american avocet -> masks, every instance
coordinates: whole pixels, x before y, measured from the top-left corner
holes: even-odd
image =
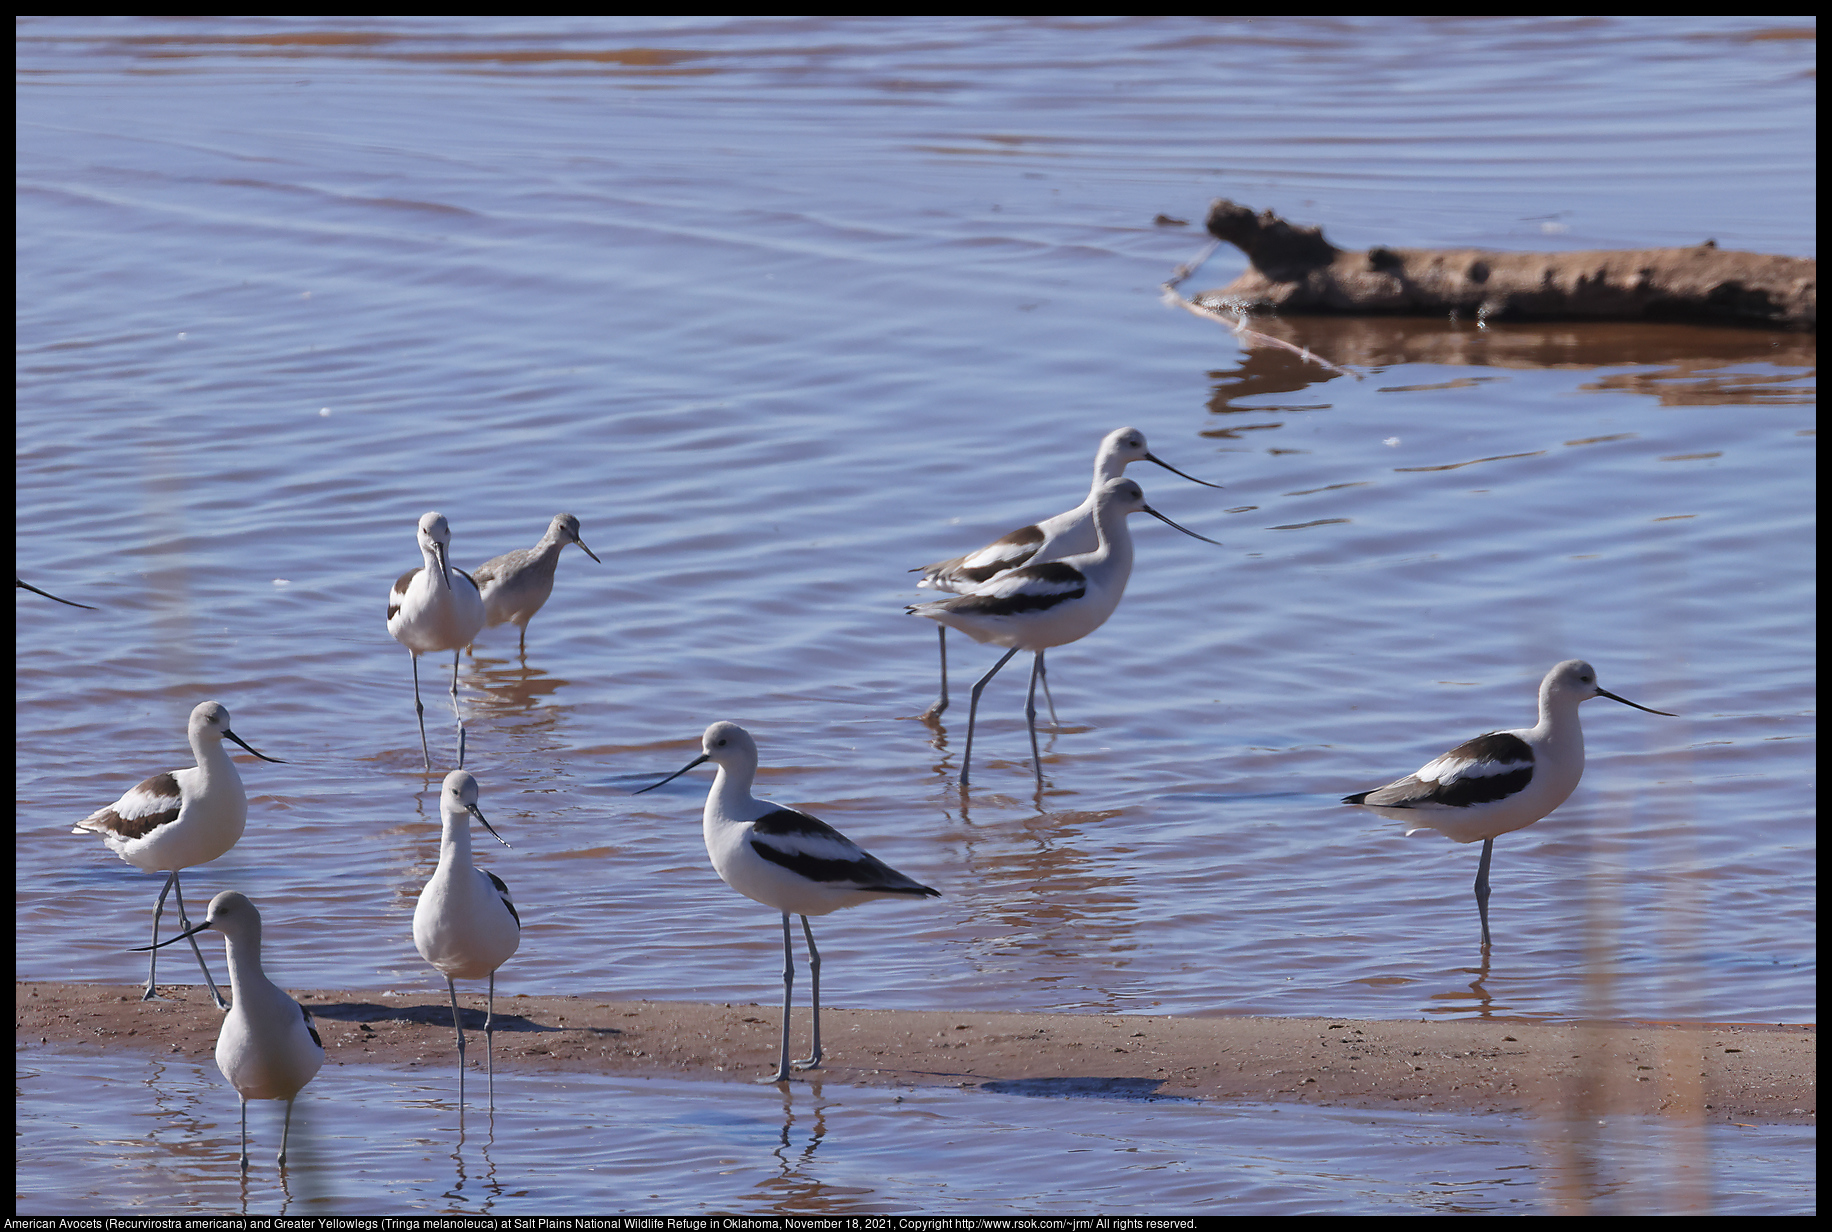
[[[287,1101],[278,1165],[284,1166],[294,1098],[320,1069],[326,1054],[310,1013],[266,976],[261,963],[261,916],[250,900],[240,893],[225,890],[210,902],[206,920],[160,945],[173,943],[207,929],[224,933],[234,1001],[219,1033],[214,1056],[219,1069],[238,1094],[241,1102],[241,1169],[248,1170],[246,1116],[249,1099]]]
[[[413,916],[413,937],[420,955],[447,979],[457,1036],[459,1065],[459,1103],[462,1108],[465,1042],[453,980],[489,978],[489,999],[485,1028],[491,1104],[493,1108],[493,1007],[495,971],[519,949],[520,919],[507,887],[498,876],[473,866],[469,821],[473,817],[505,847],[509,846],[485,819],[477,804],[478,784],[470,773],[456,769],[445,776],[440,797],[443,830],[438,868],[421,893]]]
[[[520,631],[520,650],[525,656],[525,639],[528,620],[541,609],[551,594],[558,560],[564,546],[569,543],[576,544],[595,561],[602,563],[580,537],[580,523],[574,515],[562,512],[554,517],[542,538],[533,548],[518,549],[493,558],[477,568],[472,575],[481,592],[487,627],[495,627],[506,622],[516,623]]]
[[[388,598],[387,627],[391,635],[411,652],[416,705],[426,769],[430,770],[430,757],[426,740],[423,710],[418,687],[417,660],[420,654],[449,650],[453,652],[451,699],[458,730],[458,767],[463,768],[466,732],[459,712],[458,691],[459,652],[474,639],[483,626],[486,612],[476,583],[467,573],[449,565],[450,528],[443,514],[429,511],[418,522],[417,537],[424,564],[403,574],[395,582]]]
[[[1104,483],[1121,475],[1132,461],[1148,461],[1203,486],[1222,487],[1183,473],[1150,452],[1144,434],[1136,428],[1122,427],[1105,435],[1095,458],[1093,482],[1086,498],[1076,508],[1013,531],[970,554],[910,570],[924,574],[917,587],[967,594],[999,574],[1027,563],[1040,563],[1094,551],[1099,545],[1093,516],[1097,496]],[[939,716],[948,706],[945,624],[938,627],[941,668],[941,693],[923,717]],[[1057,721],[1040,657],[1037,666],[1051,710],[1052,724]]]
[[[1184,528],[1146,504],[1141,488],[1132,479],[1108,479],[1096,496],[1094,523],[1098,545],[1095,550],[1044,563],[1022,565],[996,576],[973,591],[950,599],[910,606],[908,611],[957,629],[978,641],[1012,648],[973,686],[961,778],[963,788],[968,784],[977,705],[985,685],[1020,649],[1035,652],[1026,710],[1038,787],[1042,787],[1041,761],[1037,743],[1034,701],[1045,649],[1076,641],[1102,626],[1116,608],[1129,578],[1134,553],[1125,517],[1134,512],[1146,512],[1186,534],[1210,543],[1217,542]]]
[[[16,577],[16,589],[24,589],[62,604],[87,610],[99,610],[94,607],[62,599],[41,589],[26,583]]]
[[[1537,724],[1533,728],[1493,732],[1471,739],[1426,764],[1416,772],[1381,788],[1346,796],[1342,803],[1365,806],[1378,814],[1407,824],[1407,835],[1431,828],[1462,844],[1484,840],[1474,889],[1480,915],[1484,953],[1491,947],[1488,922],[1489,872],[1494,837],[1530,826],[1559,807],[1579,784],[1586,756],[1577,707],[1584,701],[1601,696],[1650,713],[1676,717],[1632,702],[1600,687],[1593,666],[1575,658],[1555,665],[1544,677],[1539,687]]]
[[[170,873],[154,908],[153,943],[158,943],[159,922],[167,894],[176,894],[181,929],[190,929],[180,888],[180,870],[215,860],[233,847],[245,831],[247,799],[239,774],[221,742],[227,738],[262,760],[284,764],[256,751],[230,729],[230,713],[220,702],[208,701],[196,705],[188,720],[188,738],[197,766],[148,777],[112,804],[75,823],[72,833],[100,833],[109,849],[125,861],[145,871]],[[218,1009],[227,1008],[194,939],[192,945]],[[143,1000],[154,1000],[157,955],[152,954]]]
[[[793,1069],[818,1068],[821,1058],[819,979],[821,962],[808,918],[884,897],[940,897],[938,892],[887,866],[827,824],[807,814],[752,797],[751,790],[758,765],[757,745],[747,731],[732,722],[710,724],[702,736],[703,754],[673,774],[635,794],[655,789],[709,760],[719,768],[704,807],[703,836],[711,862],[722,879],[741,894],[781,912],[784,947],[784,1007],[778,1072],[762,1082],[785,1082],[790,1079],[789,1026],[793,972],[790,914],[800,914],[809,953],[813,1015],[811,1056],[794,1063]]]

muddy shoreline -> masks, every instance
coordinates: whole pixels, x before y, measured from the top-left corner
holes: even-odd
[[[1547,1023],[1527,1020],[1383,1021],[853,1009],[823,1009],[824,1067],[797,1080],[880,1086],[948,1086],[1033,1094],[1102,1094],[1125,1098],[1173,1097],[1560,1116],[1661,1115],[1728,1123],[1816,1123],[1815,1025],[1600,1023]],[[779,1006],[504,996],[497,1001],[496,1063],[507,1068],[750,1082],[772,1071],[780,1025]],[[126,1047],[209,1058],[221,1018],[201,988],[174,987],[165,1002],[141,1003],[138,986],[16,983],[16,1045]],[[294,990],[316,1019],[331,1064],[452,1065],[454,1052],[449,1003],[438,994],[355,990]],[[807,1007],[798,1004],[792,1037],[799,1056],[807,1049]],[[466,1031],[483,1028],[481,998],[463,996]]]

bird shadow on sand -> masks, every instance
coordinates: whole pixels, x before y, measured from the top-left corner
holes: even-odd
[[[1148,1078],[1088,1077],[1059,1077],[985,1081],[978,1084],[978,1089],[990,1093],[1045,1098],[1074,1098],[1153,1102],[1197,1103],[1202,1101],[1190,1097],[1163,1094],[1159,1090],[1165,1080]]]
[[[392,1005],[364,1002],[315,1003],[309,1007],[316,1018],[359,1024],[390,1022],[414,1024],[449,1029],[452,1025],[451,1005],[441,1003]],[[561,1026],[542,1024],[519,1014],[497,1013],[493,1025],[495,1032],[543,1033],[577,1031],[597,1036],[612,1036],[624,1034],[620,1029],[607,1027]],[[461,1006],[459,1013],[460,1021],[465,1029],[481,1031],[485,1025],[485,1010]]]

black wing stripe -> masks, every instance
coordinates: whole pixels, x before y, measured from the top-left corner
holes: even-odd
[[[939,892],[919,884],[866,853],[856,860],[825,859],[798,852],[785,851],[759,840],[753,835],[749,844],[761,857],[811,881],[877,892],[910,894],[917,896],[939,896]]]
[[[519,915],[513,903],[507,886],[498,876],[486,870],[482,870],[498,892],[504,905],[516,921],[518,928],[521,923]]]
[[[1526,742],[1510,732],[1493,732],[1472,739],[1444,754],[1443,758],[1455,758],[1478,762],[1531,765],[1535,759],[1532,749]]]
[[[310,1012],[301,1005],[300,1009],[304,1019],[305,1025],[315,1044],[319,1047],[320,1051],[324,1050],[323,1042],[315,1027],[315,1022]]]
[[[1041,593],[1019,590],[1001,595],[966,595],[945,602],[946,610],[966,614],[995,616],[1012,615],[1033,611],[1043,611],[1080,598],[1085,594],[1085,577],[1073,567],[1056,561],[1037,565],[1027,565],[1003,575],[1009,579],[1032,578],[1062,587],[1058,590]]]
[[[812,816],[792,809],[776,810],[752,822],[753,833],[764,835],[800,835],[838,838],[842,837],[831,826]]]
[[[1507,773],[1460,777],[1448,785],[1441,784],[1429,798],[1432,803],[1451,807],[1468,807],[1507,798],[1525,789],[1533,776],[1533,766],[1529,764]]]

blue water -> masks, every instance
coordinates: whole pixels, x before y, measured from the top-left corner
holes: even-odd
[[[282,1104],[250,1104],[250,1175],[239,1177],[237,1102],[208,1063],[35,1047],[20,1054],[17,1212],[140,1214],[171,1210],[177,1192],[188,1209],[218,1213],[550,1215],[567,1211],[643,1214],[941,1215],[1550,1213],[1643,1214],[1729,1209],[1744,1215],[1810,1213],[1815,1204],[1814,1131],[1808,1126],[1701,1126],[1630,1117],[1577,1125],[1528,1119],[1171,1100],[1052,1098],[941,1089],[872,1090],[830,1083],[781,1089],[744,1084],[500,1073],[493,1116],[474,1103],[459,1123],[448,1069],[329,1068],[296,1104],[284,1177],[275,1166]]]

